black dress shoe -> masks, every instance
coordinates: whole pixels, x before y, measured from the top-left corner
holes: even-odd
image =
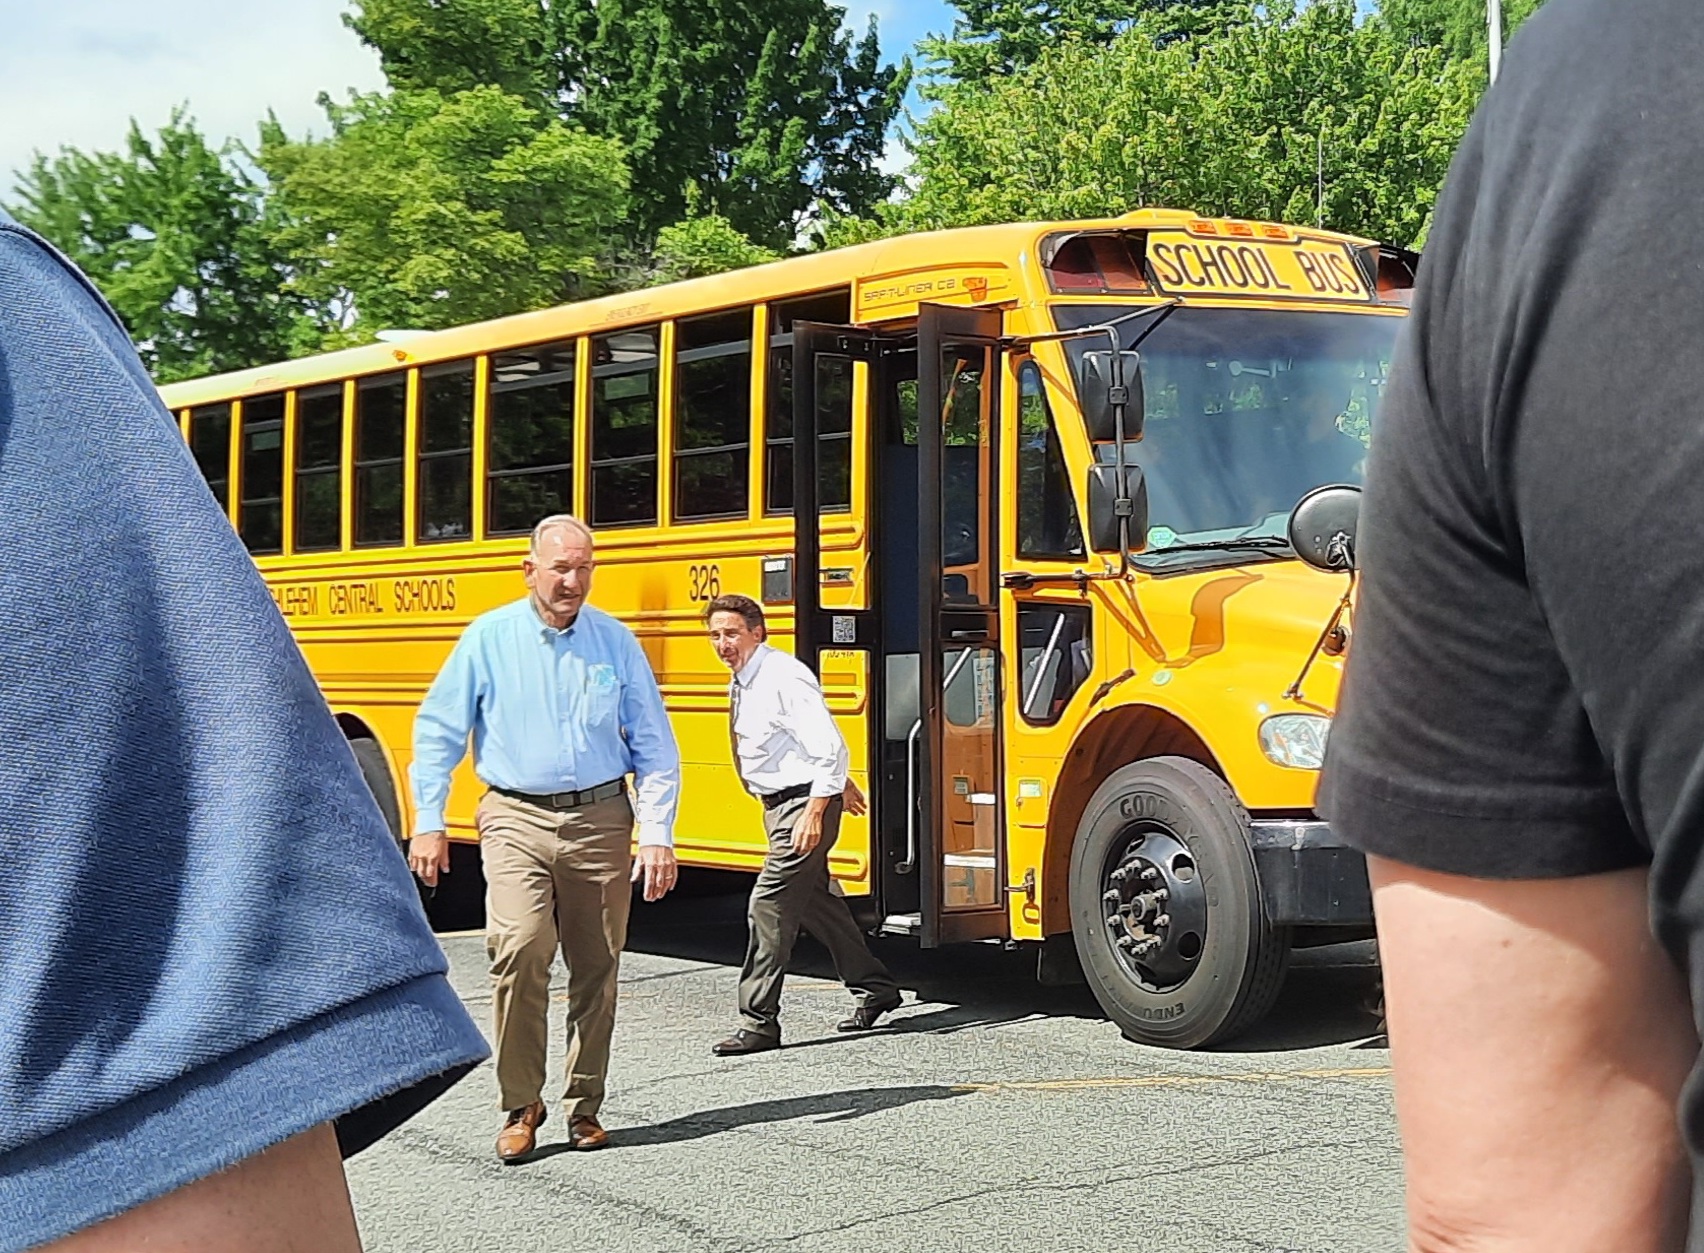
[[[841,1021],[837,1026],[837,1030],[844,1033],[868,1031],[876,1027],[880,1018],[884,1015],[900,1007],[902,999],[896,998],[889,1002],[859,1005],[849,1017]]]
[[[736,1056],[778,1049],[782,1046],[779,1038],[742,1029],[737,1031],[731,1036],[713,1045],[712,1052],[718,1056]]]

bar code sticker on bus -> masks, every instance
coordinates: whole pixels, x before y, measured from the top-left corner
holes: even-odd
[[[832,642],[837,645],[846,644],[852,644],[856,642],[855,618],[848,615],[832,615]]]

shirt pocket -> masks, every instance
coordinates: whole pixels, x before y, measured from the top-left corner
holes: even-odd
[[[603,726],[615,720],[620,698],[621,685],[614,666],[597,662],[588,666],[586,674],[585,719],[588,726]]]

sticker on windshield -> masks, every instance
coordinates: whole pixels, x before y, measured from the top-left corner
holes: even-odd
[[[1167,548],[1177,540],[1177,533],[1172,529],[1163,525],[1149,528],[1146,545],[1150,548]]]

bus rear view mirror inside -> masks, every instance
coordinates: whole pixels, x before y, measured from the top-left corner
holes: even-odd
[[[1124,550],[1124,540],[1120,533],[1120,497],[1129,502],[1128,552],[1140,552],[1146,546],[1149,513],[1147,487],[1141,466],[1128,464],[1123,468],[1124,492],[1118,490],[1118,466],[1101,464],[1089,468],[1088,486],[1089,542],[1094,552],[1117,553]]]
[[[1123,438],[1129,442],[1142,437],[1144,416],[1144,396],[1139,353],[1125,350],[1116,356],[1111,350],[1088,351],[1083,355],[1079,369],[1078,389],[1081,408],[1089,437],[1094,442],[1108,442],[1118,438],[1115,406],[1122,403],[1124,407]],[[1114,375],[1121,365],[1122,381]]]

